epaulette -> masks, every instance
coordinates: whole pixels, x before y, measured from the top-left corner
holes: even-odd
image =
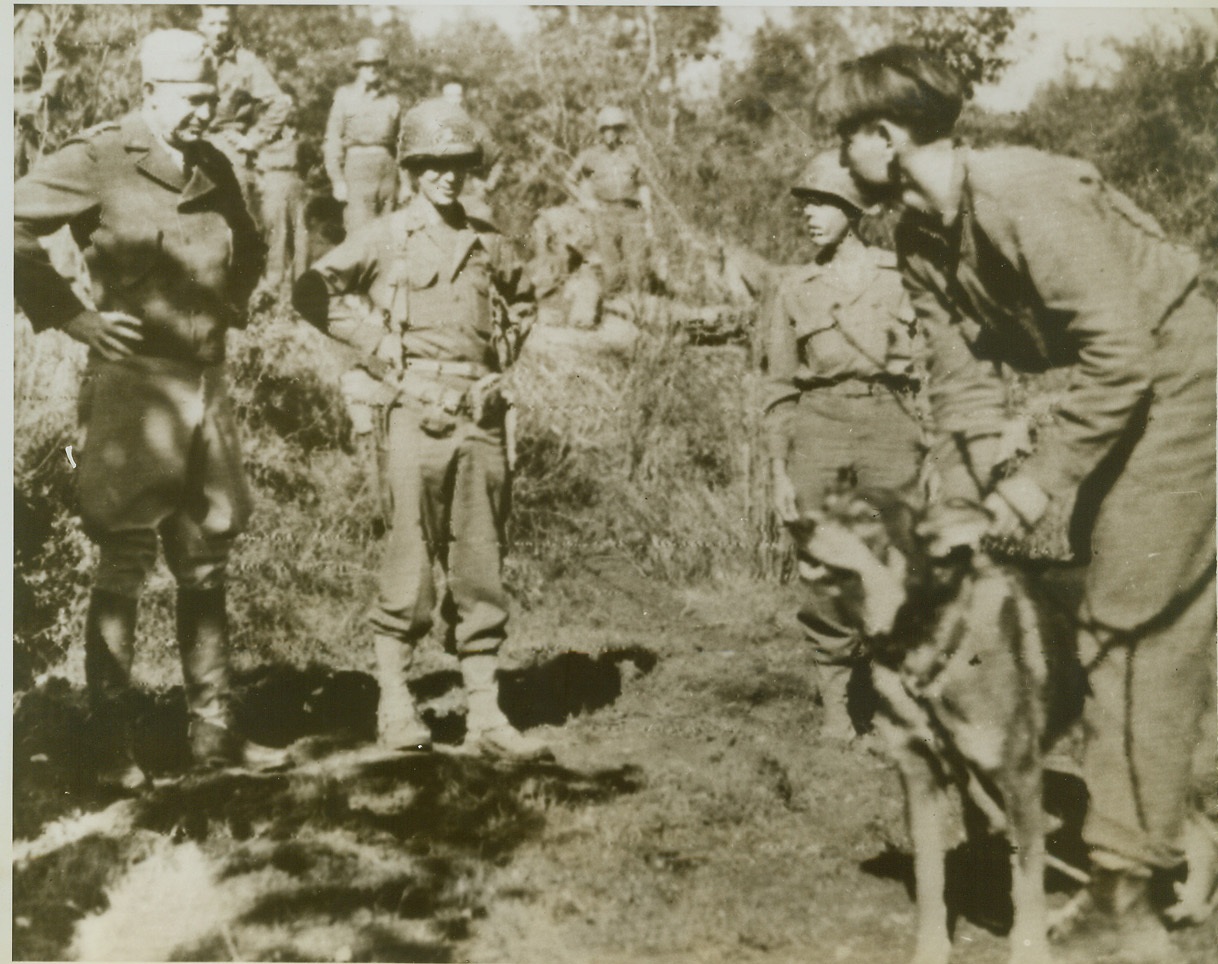
[[[81,142],[93,139],[103,133],[111,131],[116,131],[120,130],[120,124],[115,121],[104,121],[78,132],[70,137],[65,141],[65,145],[75,142]]]
[[[868,249],[871,254],[873,262],[879,268],[896,270],[898,267],[898,260],[895,252],[882,248],[873,248]]]

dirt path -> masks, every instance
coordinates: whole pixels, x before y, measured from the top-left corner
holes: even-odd
[[[911,949],[913,915],[898,782],[879,759],[862,749],[818,745],[813,736],[820,713],[805,650],[792,642],[782,593],[735,599],[721,592],[673,596],[622,565],[595,570],[593,581],[554,587],[545,610],[521,614],[510,651],[517,668],[504,691],[505,709],[552,743],[557,763],[510,764],[442,753],[381,759],[366,750],[375,707],[375,686],[363,672],[260,666],[243,675],[244,713],[268,743],[294,741],[298,765],[286,774],[183,774],[184,722],[173,692],[148,701],[141,756],[163,776],[157,787],[133,799],[111,799],[93,789],[82,743],[82,694],[61,680],[24,696],[15,713],[14,955],[16,959],[509,961],[514,962],[901,961]],[[950,869],[958,961],[991,964],[1005,960],[1005,866],[1001,853],[957,852]],[[415,685],[430,702],[439,737],[460,739],[452,666],[437,657]],[[1218,930],[1212,924],[1177,936],[1182,962],[1213,962]]]

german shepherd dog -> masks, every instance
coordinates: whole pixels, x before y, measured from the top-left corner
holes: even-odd
[[[793,527],[802,577],[815,581],[836,600],[840,618],[860,631],[867,643],[878,704],[874,724],[898,767],[905,791],[909,829],[913,845],[918,925],[914,964],[945,964],[952,952],[944,890],[946,847],[942,820],[948,788],[955,785],[967,804],[983,815],[994,833],[1006,833],[1011,843],[1013,921],[1010,960],[1019,964],[1043,964],[1050,959],[1044,886],[1046,817],[1042,808],[1044,753],[1082,712],[1083,676],[1074,654],[1073,604],[1061,596],[1052,597],[1020,567],[997,561],[986,552],[958,552],[946,559],[930,559],[914,530],[919,517],[909,503],[893,492],[860,490],[844,484],[827,496],[824,508]]]
[[[1080,717],[1086,683],[1075,648],[1082,567],[1002,560],[995,552],[958,550],[945,559],[931,559],[915,529],[920,515],[899,492],[858,489],[844,476],[819,510],[793,526],[801,574],[834,599],[842,623],[855,627],[866,641],[878,703],[874,724],[898,767],[906,795],[908,824],[913,845],[918,924],[914,964],[947,964],[951,949],[945,893],[945,839],[941,819],[949,787],[956,786],[966,806],[982,816],[992,832],[1007,835],[1011,846],[1013,922],[1010,937],[1012,964],[1042,964],[1050,960],[1044,876],[1047,863],[1083,884],[1088,875],[1045,854],[1046,816],[1042,807],[1045,755]],[[1181,843],[1188,861],[1187,877],[1175,886],[1177,903],[1164,911],[1176,923],[1198,923],[1210,915],[1218,902],[1218,841],[1209,822],[1198,818],[1185,827]]]

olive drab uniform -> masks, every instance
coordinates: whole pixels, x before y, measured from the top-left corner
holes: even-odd
[[[632,143],[621,143],[615,149],[602,144],[592,145],[580,153],[568,171],[568,180],[589,190],[597,205],[594,215],[597,253],[599,257],[605,291],[611,294],[627,285],[637,290],[646,282],[649,265],[649,243],[646,232],[646,214],[642,206],[640,190],[644,183],[644,172],[637,149]]]
[[[1171,866],[1181,858],[1175,843],[1185,816],[1200,714],[1213,685],[1215,544],[1214,461],[1215,307],[1199,292],[1197,255],[1169,242],[1156,222],[1103,180],[1091,164],[1022,148],[958,152],[964,175],[961,208],[949,229],[909,212],[898,230],[898,252],[915,307],[932,343],[930,393],[938,427],[965,444],[943,449],[944,460],[968,450],[1000,420],[1005,399],[996,364],[1031,373],[1065,366],[1072,373],[1052,425],[1019,473],[1054,499],[1073,502],[1078,551],[1090,556],[1081,621],[1081,654],[1089,671],[1084,774],[1092,799],[1083,836],[1095,850],[1151,866]],[[969,472],[945,472],[954,489],[944,494],[976,498]]]
[[[376,632],[412,645],[430,632],[436,600],[432,566],[438,559],[445,567],[448,585],[443,608],[458,654],[496,653],[505,636],[509,608],[500,571],[508,490],[503,406],[490,406],[479,420],[470,406],[470,389],[478,379],[502,369],[503,308],[531,304],[531,289],[525,286],[502,237],[492,225],[462,214],[455,227],[440,220],[429,202],[418,195],[406,208],[366,225],[316,263],[297,288],[296,303],[302,314],[371,360],[374,371],[385,365],[382,400],[389,408],[389,473],[394,517],[379,575],[379,596],[370,618]],[[317,276],[325,282],[325,317],[304,290],[306,280]],[[364,294],[370,312],[353,312],[345,295]]]
[[[91,696],[120,696],[129,684],[134,628],[134,602],[156,559],[158,534],[179,588],[179,632],[191,716],[227,731],[230,717],[222,594],[229,549],[249,518],[251,503],[223,367],[226,330],[246,324],[245,306],[262,269],[265,250],[244,204],[231,164],[205,141],[193,153],[189,170],[179,166],[137,112],[78,135],[14,186],[14,295],[37,330],[62,326],[84,310],[65,279],[53,270],[37,239],[67,224],[84,249],[97,311],[122,311],[141,320],[143,338],[129,357],[113,362],[91,353],[80,395],[81,444],[76,455],[79,508],[86,531],[101,549],[93,589],[130,602],[130,629],[109,654],[85,642]]]
[[[269,69],[254,53],[238,46],[216,53],[218,103],[208,138],[229,158],[248,204],[251,203],[258,155],[264,147],[279,137],[292,112],[292,99],[280,89]],[[248,142],[248,149],[237,141],[242,137]]]
[[[396,153],[401,112],[401,106],[397,96],[382,89],[367,90],[358,82],[337,89],[327,124],[324,143],[325,167],[332,183],[346,183],[347,199],[344,211],[344,225],[349,234],[372,219],[394,208],[398,189]]]
[[[843,241],[832,261],[791,269],[765,306],[762,317],[768,363],[764,427],[770,458],[785,460],[800,512],[817,509],[843,469],[852,469],[860,485],[897,488],[912,482],[919,473],[922,431],[914,393],[915,343],[912,311],[902,287],[895,254],[866,246],[851,235]],[[832,604],[812,588],[799,617],[821,664],[846,664],[859,657],[860,641],[833,612]]]

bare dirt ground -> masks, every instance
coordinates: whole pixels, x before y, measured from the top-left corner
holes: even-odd
[[[360,653],[350,669],[242,666],[242,716],[254,735],[267,743],[293,745],[297,766],[280,774],[188,773],[181,693],[168,689],[148,696],[140,743],[140,760],[159,777],[155,788],[128,798],[98,792],[83,737],[83,693],[66,679],[45,681],[21,699],[15,713],[14,959],[507,961],[524,962],[904,961],[912,950],[911,868],[897,777],[866,748],[819,745],[814,736],[821,712],[808,660],[787,616],[794,606],[789,590],[674,593],[611,560],[547,589],[547,606],[516,619],[503,702],[513,720],[548,739],[557,761],[526,764],[471,758],[443,748],[431,754],[380,758],[368,752],[377,691]],[[953,854],[949,878],[957,961],[991,964],[1006,960],[1006,859],[999,848],[960,848]],[[463,730],[454,664],[435,654],[421,661],[416,688],[428,703],[438,739],[454,743]],[[1218,928],[1210,924],[1175,935],[1181,963],[1214,962]]]

